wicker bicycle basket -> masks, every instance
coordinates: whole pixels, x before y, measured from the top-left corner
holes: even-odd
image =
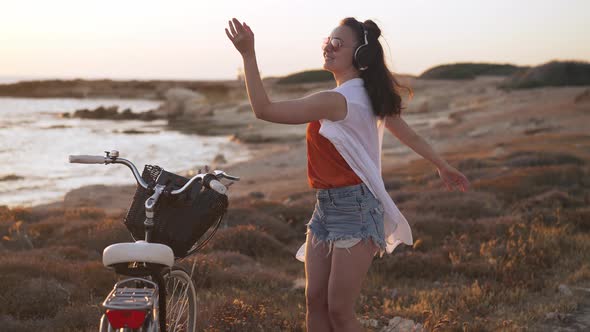
[[[181,258],[193,253],[201,247],[213,235],[228,207],[228,200],[227,196],[205,187],[200,183],[195,182],[186,192],[179,195],[171,195],[165,194],[161,195],[154,209],[154,227],[152,231],[151,242],[161,243],[171,247],[176,257]],[[165,192],[181,188],[189,179],[166,171],[156,165],[146,165],[141,176],[148,183],[150,190],[138,185],[130,208],[123,222],[135,240],[142,240],[145,236],[144,222],[146,218],[145,209],[145,201],[154,193],[153,189],[157,183],[167,186]],[[206,241],[199,243],[200,239],[212,228]]]

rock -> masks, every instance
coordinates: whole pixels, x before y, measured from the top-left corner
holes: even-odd
[[[100,106],[93,110],[83,109],[76,110],[71,116],[62,113],[62,117],[73,117],[85,119],[112,120],[134,120],[136,119],[149,121],[160,118],[165,118],[165,114],[162,114],[155,110],[151,110],[146,112],[135,113],[130,109],[128,108],[118,113],[118,106],[112,106],[108,107]]]
[[[558,287],[559,292],[563,295],[566,296],[572,296],[573,294],[573,293],[568,286],[564,284],[560,284]]]
[[[378,327],[378,321],[375,319],[359,319],[360,324],[365,327],[369,327],[376,328]]]
[[[416,111],[418,113],[425,113],[429,112],[430,109],[429,104],[427,101],[424,101],[419,107]]]
[[[409,332],[414,330],[415,324],[413,320],[403,320],[397,325],[397,329],[401,332]]]
[[[571,314],[566,314],[555,311],[556,312],[549,312],[545,314],[545,320],[552,320],[566,323],[572,321],[573,315]]]
[[[585,91],[578,95],[574,98],[574,103],[578,104],[579,103],[583,103],[590,102],[590,89],[586,89]]]
[[[497,147],[493,150],[492,155],[496,157],[504,155],[506,153],[506,149],[504,147],[498,146],[500,147]]]
[[[396,316],[390,320],[388,326],[383,327],[379,332],[415,332],[419,331],[420,332],[425,331],[421,323],[416,324],[413,320],[403,318],[398,316]]]
[[[14,174],[8,174],[10,175],[0,176],[0,182],[3,181],[14,181],[24,179],[24,177]]]
[[[306,285],[306,279],[304,278],[298,278],[294,280],[293,283],[292,289],[305,289]]]
[[[391,299],[397,298],[395,297],[397,296],[399,292],[397,288],[394,288],[394,289],[390,291],[390,295]]]
[[[218,154],[214,157],[213,162],[215,164],[225,164],[228,162],[223,154]]]
[[[212,114],[212,109],[205,104],[205,97],[199,93],[188,89],[180,88],[173,88],[168,90],[165,94],[166,101],[160,106],[160,110],[165,110],[169,118],[175,118],[179,116],[191,116],[208,115]]]
[[[119,132],[126,134],[156,134],[160,132],[156,131],[146,131],[131,129],[128,130],[124,130]]]
[[[249,196],[253,198],[261,199],[265,197],[264,193],[260,192],[251,192],[250,191]]]
[[[553,320],[557,318],[558,313],[556,312],[550,312],[545,314],[545,319],[548,320]]]
[[[94,110],[84,109],[76,110],[73,115],[73,117],[81,118],[86,119],[115,119],[118,115],[118,107],[114,106],[108,107],[100,106]]]
[[[131,109],[127,108],[121,112],[120,117],[122,119],[126,119],[126,120],[135,118],[134,117],[134,115]]]

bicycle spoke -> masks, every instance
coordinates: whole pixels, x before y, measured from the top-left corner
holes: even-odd
[[[175,299],[174,303],[172,303],[170,311],[171,313],[175,312],[179,305],[180,299],[178,299],[179,295],[178,296],[175,292],[171,298],[171,300]]]
[[[180,281],[174,279],[174,289],[171,295],[170,296],[169,302],[170,302],[166,319],[168,325],[172,328],[174,328],[173,321],[171,318],[176,315],[176,311],[178,306],[178,297],[177,292],[179,284],[180,286]]]
[[[184,316],[185,311],[186,309],[186,319],[188,322],[188,318],[189,314],[188,311],[189,301],[186,295],[189,289],[190,288],[188,284],[187,284],[182,297],[181,305],[180,310],[178,310],[177,316],[175,320],[177,325],[180,319]]]
[[[177,326],[179,325],[179,321],[184,315],[185,317],[185,310],[187,309],[187,305],[189,301],[186,298],[186,293],[189,287],[187,286],[185,289],[184,295],[182,297],[180,303],[180,307],[178,311],[177,312],[175,320],[175,325]],[[188,310],[186,313],[186,316],[188,316]]]
[[[165,286],[167,290],[166,309],[166,325],[169,331],[193,331],[195,322],[196,306],[196,301],[193,280],[187,272],[179,270],[175,270],[165,277]]]
[[[188,309],[190,308],[190,301],[188,297],[188,294],[191,289],[190,282],[183,280],[179,280],[175,278],[171,278],[173,282],[171,286],[173,292],[169,292],[170,296],[167,302],[168,304],[167,308],[168,310],[167,325],[171,331],[182,330],[187,330],[189,326],[190,313]]]
[[[177,286],[179,282],[175,279],[173,279],[171,280],[175,283],[173,285],[174,287],[172,291],[172,293],[168,292],[168,290],[167,289],[167,293],[171,294],[169,299],[168,299],[166,308],[169,308],[171,304],[170,302],[171,302],[173,298],[173,294],[175,293],[176,289]],[[166,288],[168,288],[168,279],[166,282]]]

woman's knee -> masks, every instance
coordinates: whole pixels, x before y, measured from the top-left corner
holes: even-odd
[[[355,317],[354,306],[349,304],[345,301],[339,300],[335,298],[328,299],[328,311],[330,320],[334,326],[340,326],[350,321],[356,319]]]
[[[328,303],[327,292],[324,288],[317,287],[313,288],[306,288],[306,302],[308,310],[312,311],[316,311],[321,310],[326,311],[328,308]]]

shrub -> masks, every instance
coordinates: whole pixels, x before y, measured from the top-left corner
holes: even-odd
[[[427,70],[419,76],[419,78],[426,79],[472,79],[478,76],[483,75],[506,76],[513,74],[520,68],[514,65],[506,64],[472,63],[455,63],[453,64],[447,64],[434,67]]]
[[[57,280],[53,279],[34,278],[32,279],[26,279],[17,284],[13,287],[7,288],[3,288],[0,298],[1,303],[0,308],[0,313],[11,315],[20,319],[41,318],[53,317],[63,306],[67,305],[70,295],[69,291],[60,284]]]
[[[585,205],[585,203],[580,199],[572,195],[565,191],[556,189],[552,189],[534,196],[519,201],[512,206],[511,210],[517,212],[528,214],[531,214],[532,212],[553,211],[558,208],[571,208]]]
[[[249,264],[251,265],[256,264],[256,261],[252,258],[248,256],[238,253],[240,252],[228,251],[214,251],[207,254],[207,256],[213,259],[220,264],[221,267],[239,266],[240,265]]]
[[[220,250],[235,251],[248,256],[256,258],[264,258],[285,256],[291,253],[287,250],[283,244],[271,236],[252,225],[242,225],[220,230],[206,246],[213,250]]]
[[[458,162],[457,169],[463,172],[465,171],[477,169],[478,170],[484,168],[488,168],[497,166],[497,163],[493,161],[488,159],[483,159],[467,158]]]
[[[204,331],[210,332],[217,331],[234,331],[238,332],[247,331],[303,331],[298,321],[286,320],[283,316],[280,309],[273,305],[270,300],[242,299],[229,299],[215,310],[210,320],[210,325]]]
[[[235,287],[247,289],[249,292],[258,293],[274,292],[278,289],[284,290],[289,289],[293,286],[293,280],[278,270],[264,266],[260,264],[244,264],[246,265],[233,266],[227,267],[213,274],[213,282],[214,287]]]
[[[404,210],[409,210],[427,212],[443,218],[472,219],[487,217],[498,216],[502,214],[502,204],[497,200],[493,194],[484,192],[477,192],[473,191],[467,194],[460,192],[442,192],[434,191],[423,193],[413,200],[405,201],[401,205]]]
[[[19,252],[12,252],[9,254],[0,254],[0,284],[2,284],[2,289],[17,287],[21,279],[26,278],[33,279],[37,278],[54,279],[63,284],[71,284],[76,286],[71,291],[71,301],[87,301],[94,296],[102,296],[111,289],[116,280],[115,274],[111,271],[107,269],[98,261],[89,261],[83,262],[70,260],[58,257],[44,249],[36,249]]]
[[[98,328],[98,323],[102,314],[101,309],[97,306],[71,306],[61,307],[60,309],[52,321],[50,325],[55,331],[91,331]]]
[[[575,156],[569,154],[557,152],[549,152],[523,151],[521,152],[514,152],[507,156],[504,164],[513,167],[530,167],[554,165],[562,165],[566,164],[579,165],[583,165],[585,162],[581,159]]]
[[[105,247],[113,243],[124,242],[129,242],[133,239],[121,221],[115,219],[104,217],[100,220],[90,219],[71,219],[54,216],[31,225],[29,229],[31,237],[35,246],[40,247],[60,245],[73,246],[93,250],[101,254]]]
[[[401,255],[374,260],[370,272],[372,274],[387,275],[387,280],[384,282],[395,282],[395,279],[402,278],[419,279],[436,280],[444,277],[450,273],[452,269],[451,261],[441,253],[427,253],[413,252],[407,255]]]
[[[183,259],[182,264],[187,270],[191,274],[197,288],[209,288],[216,284],[216,277],[223,268],[218,259],[213,255],[197,253]]]
[[[72,260],[85,261],[93,260],[95,261],[101,259],[101,254],[95,251],[91,251],[75,246],[51,246],[46,248],[47,255],[61,259],[72,261]]]
[[[492,268],[494,272],[493,277],[507,286],[518,286],[535,290],[539,290],[545,286],[543,280],[539,276],[539,271],[550,269],[565,257],[569,257],[583,248],[577,248],[578,244],[572,240],[572,229],[562,225],[545,225],[542,219],[538,218],[528,223],[519,222],[510,226],[506,234],[480,244],[479,254]]]
[[[512,88],[517,89],[532,88],[546,86],[575,86],[590,85],[590,63],[583,61],[554,61],[556,60],[534,67],[517,71],[504,82],[500,85],[500,88]]]
[[[488,236],[490,232],[487,227],[486,223],[480,222],[467,221],[456,219],[446,218],[432,214],[422,214],[414,215],[408,214],[407,218],[412,221],[411,227],[415,239],[420,239],[423,241],[417,249],[421,251],[427,251],[432,248],[436,250],[440,248],[448,237],[454,234],[460,234],[469,233],[474,240],[478,240],[478,236]]]
[[[248,225],[254,225],[259,229],[274,237],[278,240],[284,243],[288,243],[299,238],[299,235],[295,229],[295,228],[289,225],[283,220],[281,220],[280,215],[271,215],[264,212],[259,209],[247,208],[237,208],[227,212],[224,222],[227,226]]]
[[[584,187],[590,180],[590,173],[575,165],[550,165],[552,166],[530,167],[524,167],[510,170],[491,178],[479,179],[472,182],[474,190],[480,190],[495,193],[495,195],[508,203],[514,203],[521,199],[537,195],[547,190],[563,188],[567,190],[577,187]]]
[[[302,234],[307,230],[305,225],[312,215],[314,209],[314,205],[292,205],[288,206],[279,202],[267,201],[255,201],[250,204],[253,210],[262,211],[271,216],[277,217],[281,221],[294,228],[297,233]]]
[[[333,75],[331,72],[323,70],[307,70],[309,71],[304,71],[292,74],[282,78],[277,81],[277,84],[283,85],[284,84],[295,84],[315,82],[325,82],[334,80]]]
[[[590,232],[590,208],[586,207],[580,207],[582,208],[571,209],[567,209],[560,213],[560,221],[566,224],[570,224],[577,230],[584,232]]]
[[[10,208],[6,206],[0,205],[0,222],[8,221],[13,222],[21,220],[27,222],[33,221],[34,219],[30,209],[20,207]]]
[[[20,320],[8,315],[0,315],[0,326],[2,326],[2,332],[21,332],[38,331],[42,331],[47,328],[49,323],[49,319],[32,320]]]

